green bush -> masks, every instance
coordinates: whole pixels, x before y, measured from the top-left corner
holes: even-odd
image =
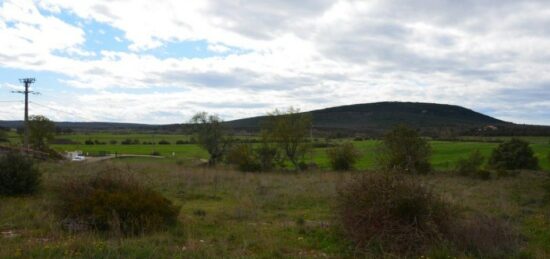
[[[10,152],[4,155],[0,155],[0,195],[6,195],[10,196],[27,194],[31,194],[36,192],[40,184],[40,173],[34,164],[33,160],[17,152]]]
[[[176,223],[179,209],[173,205],[170,201],[157,192],[143,186],[128,174],[114,168],[99,172],[88,178],[72,178],[65,181],[57,190],[57,203],[55,207],[56,214],[62,221],[62,225],[67,229],[73,231],[85,230],[108,231],[116,234],[133,235],[161,229]]]
[[[278,150],[275,146],[270,145],[264,142],[258,147],[254,150],[260,165],[261,171],[269,171],[276,167],[277,164],[280,163],[280,158]]]
[[[484,160],[484,158],[481,154],[479,150],[476,150],[470,154],[467,158],[460,159],[457,163],[456,168],[456,170],[459,175],[466,176],[471,176],[478,173],[478,172],[483,164]]]
[[[452,218],[451,208],[439,197],[435,195],[428,189],[413,179],[406,178],[393,175],[365,175],[348,183],[339,191],[336,205],[337,216],[345,234],[359,249],[364,251],[381,250],[387,253],[399,255],[407,255],[418,254],[425,251],[444,238]]]
[[[3,142],[9,142],[7,131],[7,130],[2,129],[1,127],[0,129],[0,143]]]
[[[509,170],[522,169],[538,169],[538,159],[534,155],[534,153],[528,142],[518,139],[513,138],[509,141],[502,143],[495,149],[493,151],[489,160],[489,164],[492,168],[497,169]]]
[[[330,165],[333,170],[342,171],[350,170],[354,168],[355,163],[359,160],[360,154],[356,147],[352,143],[348,142],[337,146],[329,148],[326,152],[329,160]]]
[[[261,171],[261,165],[256,157],[253,147],[249,144],[237,144],[232,147],[226,156],[226,161],[231,164],[237,165],[238,170],[248,172]]]
[[[171,143],[169,141],[165,140],[161,140],[157,143],[160,145],[168,145]]]
[[[385,135],[377,149],[377,156],[376,156],[378,164],[382,169],[387,170],[410,173],[417,174],[427,173],[431,171],[431,166],[429,162],[429,158],[431,154],[431,148],[427,140],[423,139],[417,131],[402,125],[396,127]]]

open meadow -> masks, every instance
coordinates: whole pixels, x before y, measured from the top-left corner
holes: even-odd
[[[221,168],[213,169],[183,167],[176,164],[147,159],[141,161],[120,159],[94,164],[70,163],[44,163],[40,165],[43,175],[43,186],[36,196],[0,197],[0,228],[2,235],[0,245],[0,258],[32,257],[51,258],[68,257],[91,258],[173,258],[177,257],[194,258],[244,257],[251,258],[319,258],[354,257],[352,246],[341,238],[336,225],[333,211],[336,193],[341,184],[359,175],[374,172],[362,171],[341,173],[335,172],[269,173],[243,173]],[[131,237],[122,237],[114,234],[89,232],[73,233],[62,229],[52,212],[55,187],[68,178],[81,177],[104,168],[121,168],[131,174],[181,207],[177,219],[177,225],[165,231]],[[522,171],[519,176],[494,179],[486,181],[456,176],[448,173],[438,173],[417,177],[424,183],[460,209],[465,214],[483,213],[506,220],[523,235],[518,258],[544,258],[550,256],[550,212],[545,187],[550,179],[546,172]],[[434,258],[439,254],[464,256],[464,252],[454,250],[450,247],[441,247],[425,255]]]

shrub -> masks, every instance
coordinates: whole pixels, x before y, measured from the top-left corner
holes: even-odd
[[[135,145],[140,144],[140,141],[137,139],[131,140],[133,139],[126,139],[122,141],[121,140],[121,144],[126,145]]]
[[[338,193],[337,206],[337,216],[343,229],[343,233],[360,249],[379,249],[392,253],[404,255],[414,254],[425,251],[437,242],[442,239],[447,230],[451,220],[451,209],[442,199],[435,195],[428,189],[412,179],[391,175],[365,175],[345,185]]]
[[[169,141],[165,140],[161,140],[157,143],[160,145],[168,145],[171,143]]]
[[[110,140],[110,142],[108,142],[112,145],[116,145],[118,142],[115,140]]]
[[[156,151],[154,151],[149,154],[152,156],[160,156],[161,155],[160,152]]]
[[[491,179],[491,172],[487,170],[478,170],[472,175],[476,178],[478,178],[482,180],[487,180]]]
[[[260,146],[255,149],[255,153],[257,157],[258,161],[260,165],[261,171],[269,171],[273,169],[279,161],[280,159],[278,149],[274,146],[267,144],[269,143],[263,142]]]
[[[538,169],[538,159],[534,155],[533,150],[529,147],[529,143],[525,141],[518,139],[513,138],[509,141],[502,143],[495,149],[493,151],[489,160],[489,165],[496,169],[512,170],[519,169]]]
[[[237,166],[238,170],[248,172],[257,171],[261,171],[261,166],[259,162],[254,153],[254,150],[252,146],[248,144],[239,144],[233,146],[228,153],[226,159],[228,163],[233,164]]]
[[[427,140],[423,139],[416,130],[415,130],[402,125],[396,127],[385,135],[377,150],[377,163],[385,170],[392,170],[401,171],[409,173],[426,173],[431,170],[431,166],[429,162],[429,158],[431,154],[431,148]]]
[[[57,203],[55,207],[56,215],[61,219],[64,227],[70,230],[86,230],[109,231],[116,234],[130,235],[143,233],[167,227],[176,223],[179,209],[160,194],[143,186],[129,175],[116,169],[110,169],[98,173],[84,179],[75,177],[65,181],[57,190]]]
[[[35,166],[33,160],[17,152],[10,152],[3,156],[0,156],[0,195],[7,195],[11,196],[16,195],[31,194],[37,191],[40,184],[40,172]]]
[[[449,239],[459,249],[466,252],[468,255],[472,255],[478,258],[508,258],[518,250],[520,244],[521,238],[520,234],[507,222],[501,219],[491,217],[484,215],[475,215],[460,221],[456,224],[453,224],[450,229]]]
[[[84,143],[86,144],[84,145],[94,145],[95,144],[93,140],[89,139],[87,141],[86,139]]]
[[[181,145],[186,144],[186,141],[181,140],[177,140],[176,143],[177,145]]]
[[[460,175],[465,176],[471,176],[472,174],[476,174],[480,169],[484,161],[484,157],[481,154],[479,150],[476,150],[470,154],[467,158],[460,159],[457,163],[456,168],[456,170]]]
[[[0,143],[3,142],[9,142],[7,131],[2,128],[0,128]]]
[[[357,162],[360,157],[359,151],[355,147],[352,143],[348,142],[328,149],[326,152],[329,159],[329,162],[333,170],[342,171],[349,170],[354,168],[354,164]]]

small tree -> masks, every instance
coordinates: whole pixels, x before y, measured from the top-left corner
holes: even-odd
[[[489,165],[496,169],[510,170],[521,169],[538,169],[538,159],[534,155],[533,150],[529,147],[529,143],[525,141],[518,139],[514,138],[506,142],[502,143],[495,149],[493,151],[489,160]]]
[[[53,140],[56,131],[55,124],[50,120],[44,116],[40,115],[32,115],[29,119],[29,142],[34,149],[41,150],[45,151],[48,150],[48,146],[49,142]]]
[[[303,160],[305,155],[310,147],[307,141],[312,124],[311,115],[306,113],[300,113],[298,108],[297,110],[291,107],[286,111],[282,111],[276,110],[269,114],[263,125],[263,130],[270,142],[276,144],[283,154],[292,164],[296,170],[300,170],[300,164]]]
[[[395,170],[413,173],[426,173],[431,170],[431,166],[429,162],[429,158],[431,154],[431,148],[427,140],[423,139],[417,131],[403,125],[399,125],[385,135],[382,141],[378,147],[377,158],[378,163],[383,169],[390,170]]]
[[[343,144],[329,148],[326,151],[332,170],[343,171],[353,169],[355,163],[359,160],[360,154],[353,144],[349,142]]]
[[[210,155],[208,163],[212,166],[221,161],[231,142],[222,123],[222,121],[217,115],[210,115],[205,112],[200,112],[193,116],[190,122],[193,124],[193,128],[196,135],[198,144],[206,150]]]

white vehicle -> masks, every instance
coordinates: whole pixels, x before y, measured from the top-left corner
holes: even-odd
[[[73,157],[72,157],[71,161],[84,161],[85,159],[85,157],[83,156],[75,156]]]

